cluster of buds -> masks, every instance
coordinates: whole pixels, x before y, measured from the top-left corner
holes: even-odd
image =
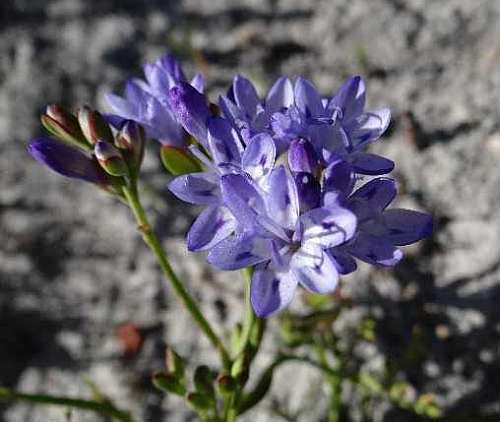
[[[216,417],[218,410],[218,396],[223,396],[233,393],[237,388],[237,384],[234,378],[228,374],[221,374],[217,376],[217,373],[205,365],[201,365],[195,368],[192,381],[192,389],[188,385],[185,370],[185,361],[171,347],[166,348],[165,371],[159,371],[153,374],[153,385],[163,392],[183,397],[186,401],[196,412],[205,417]]]
[[[42,124],[53,137],[43,137],[33,140],[28,147],[28,151],[35,159],[58,173],[71,178],[75,178],[93,183],[112,193],[121,195],[121,187],[127,180],[136,180],[143,159],[145,143],[144,129],[134,121],[125,120],[119,128],[112,128],[99,112],[88,107],[82,107],[75,115],[58,105],[49,105],[41,118]]]

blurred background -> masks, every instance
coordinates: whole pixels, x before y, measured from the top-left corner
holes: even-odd
[[[178,55],[190,76],[196,67],[205,73],[211,96],[222,92],[237,72],[253,79],[263,94],[271,82],[281,74],[310,77],[325,94],[331,94],[348,75],[361,74],[367,81],[369,107],[388,106],[394,111],[390,131],[373,149],[395,160],[402,206],[433,212],[437,226],[434,237],[407,250],[407,259],[393,271],[365,268],[345,279],[344,292],[356,305],[347,311],[336,329],[347,334],[365,316],[375,320],[376,340],[359,346],[352,357],[357,366],[374,371],[394,365],[418,393],[433,393],[447,421],[500,421],[500,2],[496,0],[202,0],[3,0],[0,4],[0,384],[23,390],[88,396],[87,380],[95,383],[121,405],[132,409],[140,421],[194,420],[178,398],[164,398],[150,387],[150,373],[162,367],[164,346],[167,341],[195,361],[213,359],[205,342],[179,309],[124,207],[84,183],[67,181],[35,163],[25,151],[28,140],[43,133],[37,117],[47,103],[55,102],[74,107],[87,103],[105,110],[104,93],[120,91],[127,77],[141,76],[141,65],[169,51]],[[175,264],[213,322],[228,328],[241,316],[242,285],[234,274],[214,274],[201,255],[187,254],[182,238],[196,211],[180,204],[166,190],[166,179],[157,157],[157,145],[150,144],[144,178],[145,200]],[[279,372],[270,397],[244,421],[286,420],[275,413],[281,405],[299,421],[323,420],[326,406],[316,372],[292,364]],[[408,421],[419,420],[382,399],[370,404],[369,418],[360,411],[359,397],[347,389],[343,399],[351,405],[350,421]],[[62,409],[0,405],[0,421],[67,421]],[[264,343],[262,363],[275,346],[275,328]],[[72,421],[96,421],[95,415],[74,411]]]

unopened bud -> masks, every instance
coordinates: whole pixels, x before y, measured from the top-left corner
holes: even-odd
[[[128,169],[126,164],[119,150],[113,145],[107,142],[99,140],[95,145],[94,149],[94,153],[99,163],[104,170],[109,174],[115,176],[123,176],[128,174]]]
[[[167,372],[171,373],[179,379],[183,379],[185,374],[185,364],[183,358],[178,355],[172,348],[167,346],[165,356],[165,364]]]
[[[185,397],[188,404],[192,406],[195,410],[200,411],[205,411],[209,409],[213,406],[213,401],[209,398],[199,393],[195,392],[189,392]]]
[[[319,159],[314,147],[307,139],[299,138],[292,141],[288,153],[288,158],[290,169],[294,172],[305,172],[315,174],[319,167]]]
[[[94,145],[97,141],[102,140],[112,143],[113,141],[113,134],[108,124],[103,117],[98,111],[90,109],[89,107],[85,106],[78,111],[78,120],[81,130],[87,141]]]
[[[196,367],[194,374],[194,382],[197,392],[203,395],[208,397],[215,398],[215,392],[213,384],[214,379],[214,375],[208,366],[204,365]]]
[[[216,381],[216,385],[219,392],[224,395],[224,394],[228,394],[232,393],[236,390],[237,386],[235,379],[231,376],[227,374],[220,374]]]
[[[321,195],[321,189],[320,184],[311,173],[305,172],[297,172],[294,177],[295,183],[297,187],[297,191],[300,205],[300,209],[306,211],[318,207],[320,203]]]
[[[80,128],[77,118],[62,107],[54,104],[46,107],[46,113],[41,116],[41,121],[46,130],[59,139],[71,145],[88,150],[90,148]]]
[[[161,160],[166,170],[175,176],[190,173],[201,172],[202,170],[200,163],[196,159],[189,151],[169,145],[163,145],[160,151]]]
[[[165,392],[171,393],[177,395],[183,396],[186,392],[185,388],[182,382],[181,382],[172,374],[162,372],[158,372],[153,374],[152,381],[154,386],[159,389]]]
[[[143,127],[134,121],[130,120],[127,120],[118,134],[115,139],[115,145],[121,150],[126,161],[130,168],[138,171],[143,161],[145,145],[145,133]]]

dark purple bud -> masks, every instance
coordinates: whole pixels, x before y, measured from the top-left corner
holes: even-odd
[[[169,97],[171,106],[179,121],[187,132],[193,136],[196,140],[207,147],[207,120],[211,113],[207,105],[206,97],[187,83],[183,82],[169,90]]]
[[[77,118],[62,107],[54,104],[46,107],[46,113],[41,116],[41,121],[46,130],[59,139],[69,144],[80,148],[89,150],[90,148],[80,128]]]
[[[291,142],[288,154],[288,158],[290,169],[294,172],[305,172],[315,174],[319,168],[319,158],[312,144],[307,140],[299,137]]]
[[[123,176],[128,174],[128,168],[119,150],[113,145],[107,142],[98,140],[95,145],[94,150],[95,155],[99,163],[104,170],[111,175],[116,176]]]
[[[98,140],[103,140],[112,143],[113,141],[113,134],[108,124],[101,114],[97,111],[85,106],[78,111],[78,119],[80,127],[85,137],[92,145],[96,144]]]
[[[297,189],[301,212],[302,212],[318,207],[320,203],[321,195],[321,188],[319,183],[314,177],[311,173],[304,172],[300,172],[295,174],[294,178]]]
[[[69,178],[74,178],[97,184],[109,184],[108,178],[97,162],[86,154],[76,149],[50,138],[37,138],[30,142],[28,146],[28,151],[33,158],[58,173]]]

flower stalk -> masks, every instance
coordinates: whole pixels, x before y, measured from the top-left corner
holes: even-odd
[[[123,187],[123,192],[132,211],[135,217],[144,241],[152,251],[156,257],[165,276],[176,294],[190,314],[193,319],[220,355],[224,367],[229,368],[231,360],[228,353],[223,343],[201,312],[198,306],[181,281],[171,266],[167,256],[160,242],[154,232],[148,220],[144,209],[140,201],[136,186]]]
[[[132,422],[134,421],[132,417],[128,412],[117,409],[111,402],[107,401],[102,402],[89,400],[71,398],[69,397],[45,395],[46,394],[28,394],[19,392],[5,388],[0,388],[0,401],[20,401],[34,404],[53,405],[91,411],[111,418],[114,420],[124,422]]]

